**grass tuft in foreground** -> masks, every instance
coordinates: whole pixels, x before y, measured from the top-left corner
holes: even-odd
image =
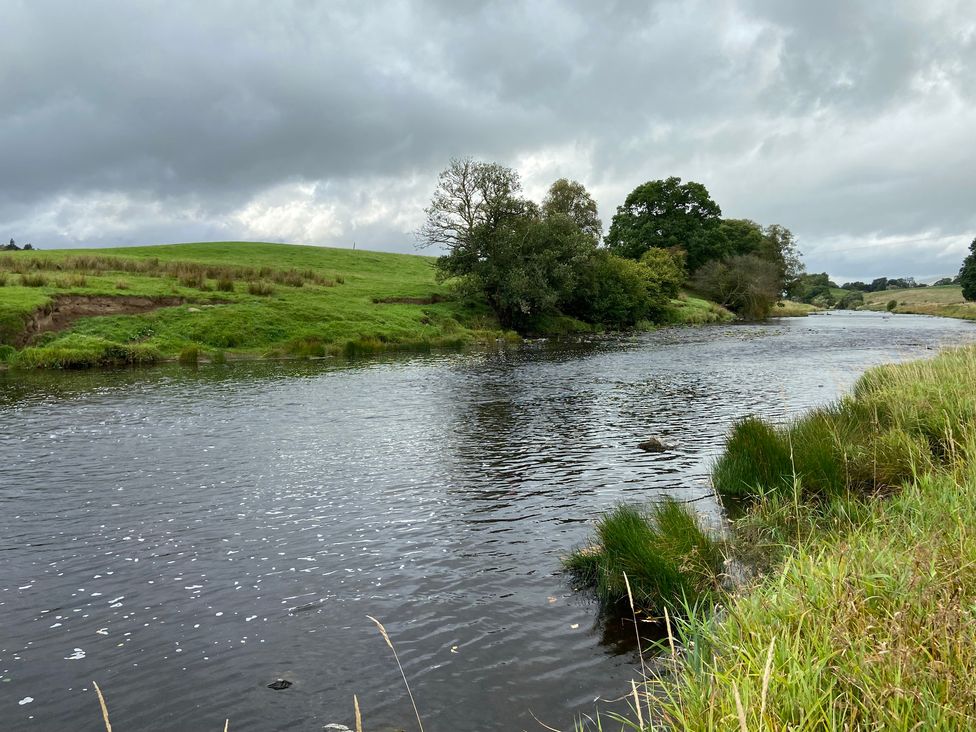
[[[644,611],[660,616],[667,609],[674,613],[707,601],[716,592],[723,563],[722,546],[700,526],[694,514],[684,504],[668,499],[645,511],[631,505],[621,505],[604,515],[597,523],[595,545],[577,550],[564,560],[565,567],[584,585],[593,587],[600,601],[609,609],[628,601],[628,579],[634,604]]]

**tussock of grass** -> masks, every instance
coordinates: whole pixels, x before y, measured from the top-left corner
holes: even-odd
[[[695,516],[686,506],[669,499],[645,511],[633,506],[621,505],[598,520],[594,545],[576,551],[564,560],[564,566],[583,584],[594,588],[598,598],[606,607],[614,607],[628,599],[628,579],[634,603],[641,609],[661,617],[667,608],[673,613],[706,601],[716,592],[723,561],[721,545],[701,528]]]
[[[247,289],[249,294],[264,297],[274,295],[274,287],[269,283],[261,281],[255,281],[250,283],[249,281]]]
[[[49,281],[47,277],[43,274],[37,273],[25,273],[20,275],[20,285],[24,287],[44,287],[48,285]]]
[[[200,351],[199,347],[195,345],[191,345],[181,350],[178,357],[178,361],[181,365],[190,366],[195,366],[199,364]]]

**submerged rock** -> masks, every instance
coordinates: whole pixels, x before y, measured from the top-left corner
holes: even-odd
[[[268,688],[275,690],[283,690],[288,688],[292,686],[292,682],[284,679],[278,679],[269,685],[268,683]]]
[[[664,452],[670,449],[672,447],[657,437],[652,437],[647,440],[638,444],[638,447],[643,450],[649,452]]]

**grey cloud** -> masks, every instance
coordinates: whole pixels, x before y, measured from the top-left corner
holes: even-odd
[[[214,2],[8,2],[0,68],[0,232],[50,245],[105,244],[177,239],[265,238],[406,250],[438,171],[453,156],[469,154],[525,166],[532,191],[559,175],[580,178],[598,192],[605,222],[629,190],[644,180],[673,174],[705,182],[727,214],[784,224],[796,232],[812,269],[869,277],[882,258],[889,274],[920,272],[934,262],[960,257],[976,226],[972,197],[976,150],[968,141],[976,122],[976,27],[965,2],[896,1],[891,4],[765,0],[595,3],[542,1],[487,4],[472,2]]]

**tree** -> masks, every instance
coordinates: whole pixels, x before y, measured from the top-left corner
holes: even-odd
[[[581,230],[592,238],[598,244],[602,236],[602,223],[598,216],[597,204],[581,183],[561,178],[552,184],[542,203],[541,208],[543,215],[547,217],[558,215],[564,215],[571,219]]]
[[[775,264],[753,254],[735,256],[723,261],[715,260],[707,263],[693,276],[693,288],[704,296],[721,304],[746,318],[761,320],[767,317],[772,307],[779,298],[780,274]]]
[[[478,225],[472,235],[476,248],[481,254],[472,266],[465,266],[459,271],[450,269],[452,261],[449,257],[441,258],[439,265],[444,272],[454,275],[463,275],[475,280],[503,324],[521,331],[529,330],[541,315],[558,313],[572,297],[580,280],[581,274],[595,250],[592,239],[565,216],[542,218],[534,207],[529,207],[522,215],[508,219],[494,229],[485,224]]]
[[[781,292],[788,292],[793,285],[805,275],[805,266],[802,261],[802,255],[796,244],[794,236],[790,230],[778,224],[768,225],[763,230],[763,240],[757,252],[763,258],[776,264],[780,272],[781,282]],[[833,286],[828,279],[828,286]]]
[[[976,237],[969,247],[970,254],[964,260],[958,276],[958,281],[962,288],[962,293],[965,300],[970,301],[976,300]]]
[[[606,238],[607,247],[615,254],[637,260],[651,247],[668,248],[681,247],[688,253],[687,263],[689,270],[693,271],[709,260],[721,257],[728,253],[724,245],[725,239],[718,230],[722,210],[710,197],[704,185],[691,181],[682,185],[679,177],[671,177],[664,180],[649,181],[635,188],[617,209]]]
[[[441,173],[430,206],[425,209],[426,219],[418,234],[422,246],[441,246],[453,251],[469,242],[476,227],[481,226],[491,230],[498,226],[506,217],[517,214],[525,205],[518,195],[521,190],[521,183],[517,172],[496,163],[486,163],[466,158],[451,160],[449,167]]]
[[[953,278],[946,277],[938,280],[931,286],[935,286],[933,287],[952,285],[953,283]]]

